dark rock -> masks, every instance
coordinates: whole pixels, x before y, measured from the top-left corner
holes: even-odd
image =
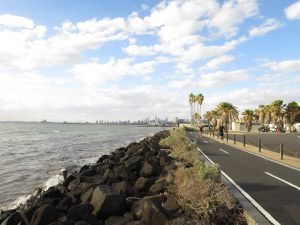
[[[95,168],[89,168],[84,170],[80,173],[81,175],[81,177],[88,177],[97,175],[97,172]]]
[[[100,175],[95,175],[93,176],[84,176],[80,178],[81,182],[91,183],[94,184],[99,184],[97,183],[101,182],[102,176]]]
[[[185,163],[184,166],[185,168],[189,168],[193,167],[193,164],[189,162]]]
[[[115,165],[113,168],[114,173],[115,177],[115,179],[119,181],[123,180],[127,180],[128,178],[127,168],[123,165]]]
[[[103,155],[98,159],[97,163],[104,163],[109,162],[110,156],[108,155]]]
[[[52,205],[50,203],[39,208],[35,211],[30,224],[33,225],[46,225],[57,220],[58,216],[58,214],[56,208]]]
[[[2,225],[18,225],[21,220],[21,216],[19,212],[14,212],[8,216],[1,224]]]
[[[57,210],[66,211],[72,206],[73,202],[71,198],[70,197],[66,197],[62,199],[56,206]]]
[[[144,220],[146,224],[153,225],[162,225],[166,224],[169,220],[168,216],[164,213],[162,207],[159,206],[159,204],[155,204],[155,202],[153,200],[149,199],[143,199],[138,202],[132,207],[132,212],[139,218]]]
[[[72,220],[76,221],[82,219],[84,215],[91,213],[94,209],[94,208],[91,204],[87,203],[83,204],[81,204],[72,206],[68,211],[67,214],[67,218],[68,220]]]
[[[84,193],[81,195],[81,201],[82,203],[86,203],[90,202],[94,189],[95,188],[91,188],[89,189]]]
[[[67,194],[70,196],[74,196],[76,198],[80,196],[80,195],[84,193],[92,187],[96,185],[91,183],[81,182],[83,183],[80,183],[76,186],[73,188],[74,189]]]
[[[134,143],[136,142],[129,144],[126,149],[126,153],[127,155],[131,155],[135,153],[142,148],[144,147],[139,143]]]
[[[90,225],[88,222],[84,221],[79,221],[74,224],[76,225]]]
[[[131,208],[136,202],[140,200],[140,198],[134,197],[127,197],[126,200],[126,204],[128,208]]]
[[[126,222],[130,222],[128,221],[124,218],[122,217],[112,216],[105,220],[105,225],[122,225],[126,223]]]
[[[101,225],[102,223],[98,221],[97,216],[96,216],[93,214],[89,214],[85,215],[82,219],[82,220],[87,222],[91,225]]]
[[[130,222],[124,224],[126,225],[146,225],[146,223],[142,221],[132,221]]]
[[[70,182],[76,179],[76,176],[72,174],[66,174],[64,177],[64,184],[67,188],[69,186]]]
[[[34,213],[38,207],[35,205],[31,205],[26,208],[22,210],[21,211],[20,213],[23,220],[23,221],[27,221],[28,223],[30,222],[32,218]]]
[[[166,149],[161,149],[159,152],[158,156],[159,158],[159,162],[160,166],[165,166],[167,164],[171,161],[171,157],[169,156],[170,150]]]
[[[49,224],[50,225],[73,225],[76,223],[74,221],[66,220],[64,221],[56,221]]]
[[[129,158],[124,162],[125,167],[129,169],[130,170],[140,170],[143,164],[143,157],[139,156],[133,156]]]
[[[154,175],[155,171],[154,166],[152,166],[149,162],[145,162],[143,165],[143,166],[140,172],[140,175],[145,177],[149,177]]]
[[[113,185],[118,193],[123,193],[123,194],[127,193],[131,193],[133,192],[132,187],[128,181],[120,181],[122,182],[114,183],[113,184]]]
[[[162,205],[165,209],[171,212],[177,211],[179,208],[179,207],[176,200],[175,196],[171,195],[167,197],[167,199]]]
[[[153,194],[158,194],[164,191],[165,189],[164,182],[162,181],[160,181],[155,183],[149,188],[149,192]]]
[[[106,218],[110,216],[118,216],[122,214],[126,208],[126,204],[124,195],[117,192],[117,191],[114,187],[99,185],[101,186],[98,186],[94,189],[92,197],[91,202],[94,208],[93,214],[97,215],[100,218]]]
[[[61,198],[63,196],[60,191],[56,186],[52,186],[54,187],[50,187],[49,189],[42,193],[42,197],[45,198]]]
[[[138,191],[144,192],[149,191],[147,190],[151,187],[150,186],[154,184],[155,180],[154,178],[147,178],[141,177],[135,182],[134,187],[134,189]]]

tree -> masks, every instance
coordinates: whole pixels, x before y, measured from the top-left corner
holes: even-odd
[[[194,106],[195,96],[192,92],[189,96],[189,101],[191,113],[191,122],[193,125],[193,120],[194,110]]]
[[[225,123],[225,128],[227,132],[228,130],[228,125],[230,121],[233,121],[237,119],[238,117],[238,112],[237,108],[230,103],[226,102],[222,102],[217,106],[216,110],[221,117],[224,123]]]
[[[243,120],[248,131],[249,132],[250,132],[252,128],[253,120],[255,119],[255,115],[253,110],[250,110],[249,109],[245,110],[242,114],[243,116]]]
[[[289,128],[289,131],[291,131],[291,129],[292,125],[296,122],[295,121],[296,116],[300,114],[300,108],[297,102],[293,101],[289,103],[288,103],[285,109],[284,116],[286,122]]]
[[[282,100],[274,100],[270,105],[270,112],[273,123],[279,128],[283,126],[283,122],[284,110],[285,105]]]
[[[200,124],[200,121],[201,117],[199,113],[195,113],[193,116],[193,118],[196,124]]]

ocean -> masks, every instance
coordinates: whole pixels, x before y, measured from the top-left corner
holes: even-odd
[[[147,127],[128,125],[78,124],[38,123],[0,123],[0,210],[13,208],[27,200],[36,187],[40,187],[44,190],[63,181],[62,173],[62,169],[73,170],[85,164],[94,163],[102,155],[108,153],[112,150],[127,145],[132,142],[138,141],[163,129],[160,127]]]

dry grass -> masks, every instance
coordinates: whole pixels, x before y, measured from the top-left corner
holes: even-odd
[[[195,167],[187,168],[180,167],[175,171],[174,176],[174,185],[173,189],[177,197],[178,204],[186,210],[192,214],[197,215],[201,219],[211,224],[215,224],[219,225],[224,224],[228,225],[233,224],[247,224],[243,215],[243,210],[239,206],[237,202],[227,188],[221,183],[215,181],[211,179],[202,179],[199,175]]]
[[[170,136],[164,139],[160,143],[161,146],[168,146],[172,148],[171,156],[180,159],[179,165],[178,169],[170,174],[169,180],[174,184],[169,186],[169,191],[175,193],[179,205],[192,215],[196,216],[200,219],[212,224],[220,225],[247,224],[243,214],[243,210],[224,184],[220,182],[221,175],[221,171],[218,165],[207,165],[200,161],[201,155],[197,148],[197,143],[190,143],[183,128],[178,128],[170,131]],[[192,167],[188,168],[184,167],[182,162],[192,162]]]
[[[197,149],[197,144],[195,143],[191,143],[186,135],[184,128],[179,128],[171,130],[170,131],[170,135],[166,138],[160,141],[160,145],[163,146],[167,146],[172,148],[171,156],[178,158],[187,162],[189,162],[193,163],[196,159],[201,159],[200,154],[198,150]]]

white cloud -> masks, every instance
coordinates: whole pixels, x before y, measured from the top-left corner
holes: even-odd
[[[135,45],[131,45],[127,47],[122,49],[126,54],[134,56],[141,56],[154,55],[156,54],[154,50],[154,46],[141,46]]]
[[[238,25],[242,23],[245,19],[258,15],[258,8],[256,0],[227,0],[229,1],[224,1],[223,5],[218,9],[217,13],[215,13],[212,17],[209,22],[209,27],[217,29],[217,33],[220,35],[224,35],[227,37],[235,36],[238,31]]]
[[[178,88],[200,88],[217,87],[221,87],[225,85],[244,81],[250,79],[249,75],[247,70],[236,70],[232,71],[219,71],[211,73],[203,74],[201,75],[199,80],[188,79],[180,81],[171,81],[169,84],[170,86]]]
[[[249,36],[252,37],[258,36],[262,36],[267,33],[271,31],[275,30],[281,27],[283,25],[275,19],[269,18],[270,19],[266,19],[264,23],[260,26],[252,28],[249,32]]]
[[[0,26],[2,26],[14,28],[23,28],[32,29],[34,26],[34,22],[31,20],[27,18],[19,16],[17,16],[9,14],[4,14],[0,15]]]
[[[298,1],[294,3],[289,6],[285,9],[285,13],[286,17],[290,20],[299,20],[300,18],[300,1]]]
[[[300,60],[288,60],[284,61],[276,62],[270,61],[272,62],[265,63],[260,66],[264,67],[267,67],[277,72],[287,73],[292,72],[299,72],[300,70]]]
[[[234,57],[230,55],[222,55],[222,56],[215,58],[206,63],[202,68],[201,66],[201,70],[216,69],[220,67],[222,65],[233,61],[234,59]]]
[[[142,76],[154,72],[154,67],[156,63],[155,61],[148,61],[140,63],[133,63],[133,58],[127,58],[123,59],[117,59],[119,60],[113,59],[109,60],[107,63],[101,64],[96,61],[91,60],[90,62],[79,64],[74,65],[70,70],[70,72],[76,80],[80,81],[89,86],[95,85],[109,81],[116,81],[127,75]]]

